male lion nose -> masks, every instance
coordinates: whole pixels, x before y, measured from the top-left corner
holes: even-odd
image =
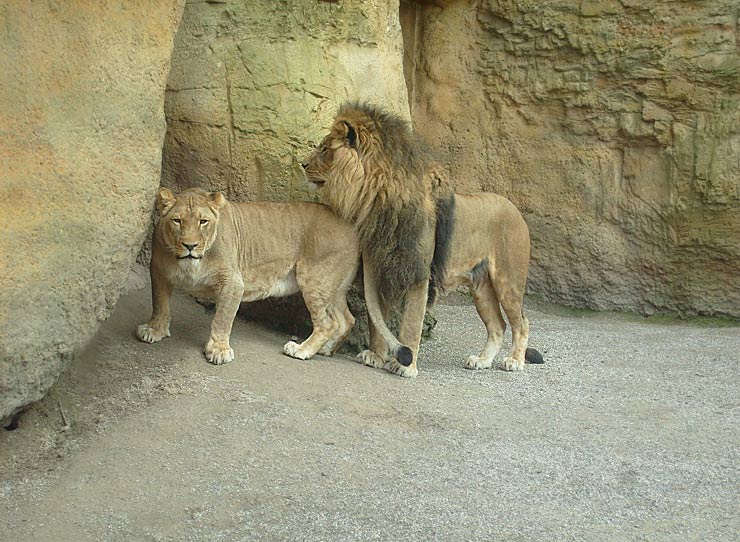
[[[190,251],[191,251],[196,247],[198,243],[192,244],[181,243]]]

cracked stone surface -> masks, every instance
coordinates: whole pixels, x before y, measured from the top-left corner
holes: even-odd
[[[439,151],[457,179],[458,189],[496,191],[512,199],[523,211],[530,225],[533,244],[529,289],[551,301],[581,307],[635,311],[647,314],[665,311],[740,316],[740,58],[737,2],[730,0],[651,3],[624,0],[539,2],[486,0],[472,6],[460,1],[445,8],[425,3],[403,2],[401,14],[414,127]]]

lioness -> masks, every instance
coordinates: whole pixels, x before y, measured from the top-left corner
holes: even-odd
[[[346,303],[346,294],[356,274],[359,262],[359,243],[352,226],[336,216],[325,206],[314,203],[229,203],[221,192],[209,193],[192,188],[176,195],[162,187],[156,197],[160,217],[153,235],[151,267],[153,313],[150,321],[137,327],[137,338],[150,344],[170,335],[169,301],[174,286],[196,297],[216,299],[216,311],[204,352],[209,362],[216,364],[228,363],[235,358],[229,342],[232,325],[240,302],[289,295],[301,291],[313,323],[313,333],[301,345],[291,341],[284,345],[284,353],[294,358],[307,359],[318,353],[332,355],[350,331],[355,321]]]
[[[510,354],[504,361],[504,370],[523,370],[525,360],[541,362],[541,356],[536,350],[527,348],[529,325],[522,309],[530,252],[529,232],[523,217],[510,201],[495,194],[452,194],[444,173],[402,118],[367,104],[352,103],[341,106],[329,133],[303,166],[309,181],[322,188],[325,200],[335,212],[355,225],[361,243],[366,300],[370,317],[370,349],[359,353],[358,361],[408,377],[417,376],[417,358],[425,308],[437,290],[444,292],[461,284],[469,285],[478,312],[488,331],[488,341],[480,353],[469,357],[466,367],[474,369],[489,368],[501,346],[505,325],[499,305],[503,308],[512,327],[513,344]],[[398,341],[385,325],[390,304],[405,301]]]

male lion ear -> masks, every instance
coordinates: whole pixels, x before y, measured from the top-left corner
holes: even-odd
[[[164,215],[175,203],[175,196],[173,192],[166,188],[161,187],[158,192],[156,202],[157,209],[160,215]]]
[[[355,128],[347,122],[343,121],[347,131],[346,136],[347,141],[350,147],[355,148],[357,141],[357,134]]]
[[[209,195],[210,205],[213,209],[217,211],[224,207],[226,203],[226,198],[222,192],[214,192]]]

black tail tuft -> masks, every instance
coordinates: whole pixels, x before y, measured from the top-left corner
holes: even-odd
[[[435,245],[431,267],[427,305],[432,306],[436,299],[437,290],[440,286],[444,276],[445,268],[449,258],[450,252],[450,248],[455,220],[455,200],[454,193],[448,197],[437,199],[436,207]]]
[[[413,352],[409,347],[405,346],[401,346],[395,353],[396,360],[403,366],[410,366],[413,360]]]
[[[543,357],[540,352],[533,348],[527,348],[525,354],[525,362],[532,364],[544,364],[545,362]]]

